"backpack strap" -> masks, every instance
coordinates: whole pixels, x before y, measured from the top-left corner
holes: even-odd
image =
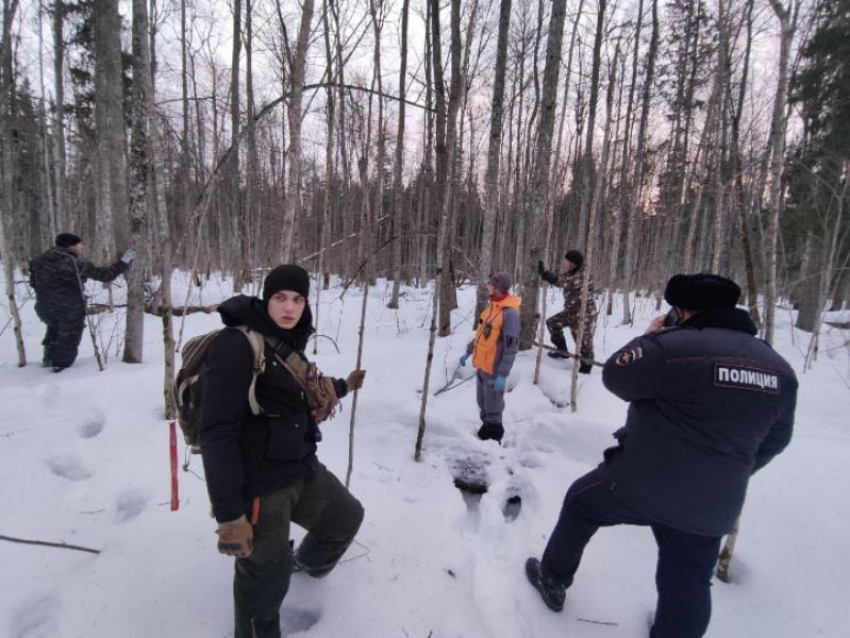
[[[258,376],[265,371],[265,342],[262,334],[243,325],[235,327],[245,335],[252,349],[254,357],[252,371],[252,380],[249,388],[248,395],[249,403],[252,414],[257,415],[262,414],[263,410],[258,401],[256,395],[256,384]]]
[[[293,377],[302,388],[306,392],[310,390],[308,386],[308,363],[292,348],[282,340],[269,337],[265,337],[266,342],[271,346],[275,357]]]

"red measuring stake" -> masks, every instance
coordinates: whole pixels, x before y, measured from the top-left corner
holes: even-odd
[[[176,432],[176,423],[172,420],[170,423],[170,456],[171,478],[171,511],[177,511],[179,507],[178,480],[177,469],[177,455]]]

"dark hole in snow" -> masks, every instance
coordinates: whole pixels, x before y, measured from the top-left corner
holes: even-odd
[[[522,502],[521,496],[519,494],[515,494],[506,499],[502,509],[503,515],[507,521],[512,521],[516,519],[520,513]]]
[[[488,485],[476,477],[469,478],[456,476],[454,479],[454,484],[458,489],[467,494],[482,495],[488,491]]]

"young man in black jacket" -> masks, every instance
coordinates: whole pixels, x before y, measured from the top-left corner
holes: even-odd
[[[566,495],[559,518],[541,559],[528,558],[525,574],[551,610],[560,611],[581,559],[583,550],[599,527],[623,524],[650,526],[659,548],[656,582],[659,597],[650,638],[700,638],[708,627],[711,611],[710,583],[722,538],[741,512],[749,478],[786,447],[791,438],[796,404],[797,380],[789,364],[766,343],[755,336],[758,332],[748,313],[735,307],[741,290],[733,281],[711,274],[676,275],[666,284],[665,299],[677,312],[679,325],[664,327],[664,317],[653,319],[645,333],[615,353],[606,363],[602,381],[611,392],[630,403],[626,425],[614,434],[620,445],[605,451],[603,464],[572,484]]]
[[[285,264],[272,270],[265,280],[262,299],[239,295],[218,306],[224,324],[229,327],[245,326],[265,336],[265,371],[257,377],[255,392],[263,413],[255,416],[249,407],[249,389],[253,377],[254,353],[243,331],[225,328],[211,344],[204,363],[199,438],[209,493],[218,528],[220,552],[237,557],[234,576],[235,638],[279,638],[281,634],[279,609],[288,589],[292,568],[317,578],[329,574],[348,547],[362,523],[364,507],[315,456],[320,433],[301,386],[276,355],[285,347],[303,358],[307,340],[313,332],[312,315],[308,304],[309,276],[301,267]],[[333,383],[338,398],[362,386],[364,371],[356,370],[345,380],[336,378]],[[309,530],[294,557],[289,544],[290,522]]]

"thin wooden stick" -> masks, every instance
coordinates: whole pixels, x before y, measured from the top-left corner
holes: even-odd
[[[96,554],[101,554],[100,550],[64,543],[58,543],[46,541],[23,539],[4,535],[0,535],[0,540],[3,540],[16,543],[43,546],[72,550]]]
[[[716,575],[722,582],[727,583],[731,582],[729,575],[729,568],[733,557],[735,545],[739,530],[740,518],[737,518],[732,529],[728,535],[724,546],[719,557]]]

